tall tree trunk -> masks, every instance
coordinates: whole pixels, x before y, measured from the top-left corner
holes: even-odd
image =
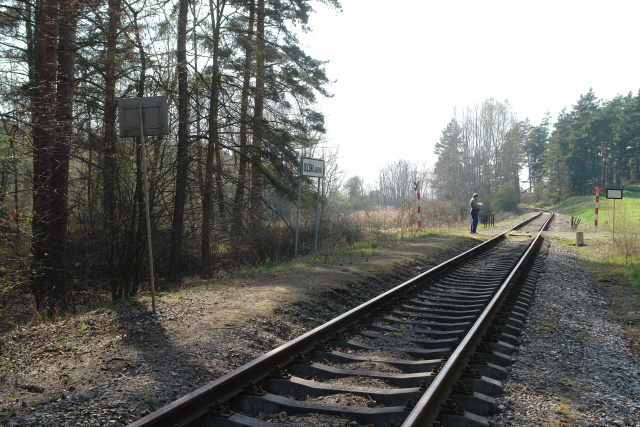
[[[41,0],[36,8],[35,53],[36,57],[35,64],[34,135],[34,164],[33,223],[32,227],[33,237],[33,269],[35,273],[32,284],[32,289],[38,309],[52,310],[50,299],[52,295],[52,289],[55,285],[55,278],[51,268],[54,261],[48,254],[46,245],[50,241],[47,236],[51,223],[50,212],[47,211],[50,197],[48,186],[52,168],[51,149],[55,141],[55,76],[57,64],[57,51],[56,38],[57,32],[55,12],[58,4],[52,0]]]
[[[204,198],[204,173],[202,168],[203,148],[202,140],[200,137],[202,133],[201,124],[202,126],[200,112],[204,110],[202,107],[201,90],[201,81],[198,66],[199,61],[198,46],[198,37],[196,29],[198,25],[197,12],[194,6],[192,9],[193,22],[192,23],[192,46],[194,58],[193,63],[194,75],[199,77],[195,79],[193,92],[194,91],[195,133],[196,152],[195,157],[197,158],[196,165],[196,180],[201,197]]]
[[[60,249],[57,262],[61,267],[58,276],[60,281],[58,286],[62,288],[59,295],[66,300],[70,298],[66,276],[66,251],[68,216],[68,196],[70,153],[73,135],[73,106],[75,83],[75,45],[77,22],[77,0],[59,0],[59,11],[60,17],[58,39],[57,103],[56,107],[57,139],[54,148],[54,166],[51,180],[54,194],[51,208],[55,213],[54,229],[53,233],[57,238],[55,245]],[[64,301],[65,306],[68,301]]]
[[[87,135],[87,149],[88,151],[86,190],[87,195],[86,200],[87,206],[91,207],[95,205],[93,190],[93,165],[94,145],[95,141],[94,134],[92,127],[91,111],[88,114],[88,119],[85,123],[83,130],[84,134]],[[89,222],[93,228],[95,215],[94,210],[90,208],[89,211]]]
[[[219,220],[221,224],[225,224],[226,218],[225,199],[223,181],[223,168],[222,145],[220,139],[220,135],[218,127],[215,132],[216,133],[214,150],[215,158],[215,180],[216,196]],[[216,98],[219,96],[220,88],[220,76],[217,72],[219,82],[216,84],[217,90]],[[219,123],[218,117],[219,113],[216,113],[216,118],[215,122]]]
[[[41,0],[36,17],[35,52],[35,69],[34,148],[34,172],[33,263],[32,289],[38,310],[49,317],[67,309],[70,303],[70,296],[65,267],[68,213],[68,176],[72,118],[75,31],[76,25],[75,0]]]
[[[215,185],[219,219],[221,224],[226,223],[226,214],[223,181],[223,169],[222,146],[220,139],[219,126],[219,112],[218,110],[220,102],[219,98],[221,82],[221,76],[218,63],[219,52],[213,54],[217,57],[215,60],[216,64],[214,73],[217,80],[215,84],[215,92],[216,103],[218,107],[215,114],[215,121],[216,125],[215,130],[214,146],[215,164]],[[217,26],[217,35],[216,39],[219,39],[220,33],[220,28],[222,24],[221,19]],[[219,42],[216,42],[216,50],[218,50]],[[222,1],[218,4],[223,4],[227,2]]]
[[[264,116],[265,69],[265,4],[264,0],[258,0],[257,5],[257,41],[256,64],[256,88],[254,112],[254,129],[252,145],[252,155],[251,159],[252,169],[252,181],[250,199],[250,206],[252,214],[259,218],[262,206],[261,201],[263,188],[262,179],[262,158],[261,154],[262,148],[262,139],[265,131]]]
[[[51,300],[56,279],[54,271],[55,267],[55,260],[50,257],[47,250],[47,246],[51,223],[49,208],[50,196],[49,180],[52,172],[52,147],[55,142],[55,77],[57,62],[57,54],[56,37],[57,32],[55,11],[57,7],[53,0],[44,0],[39,3],[36,14],[36,23],[35,44],[36,62],[35,66],[36,76],[36,96],[34,136],[34,186],[33,247],[34,279],[32,285],[36,303],[38,310],[45,308],[51,312]]]
[[[249,16],[245,54],[245,60],[243,74],[243,83],[241,104],[240,117],[238,165],[238,179],[234,199],[234,205],[233,214],[234,216],[231,234],[233,239],[239,237],[242,233],[242,225],[245,209],[245,200],[244,200],[247,183],[247,177],[248,157],[247,153],[248,131],[248,125],[250,120],[249,111],[249,97],[251,73],[251,66],[253,58],[253,41],[255,13],[255,0],[250,0],[250,7]]]
[[[220,29],[222,18],[222,14],[226,1],[222,0],[214,5],[214,0],[209,0],[212,25],[214,29],[213,42],[213,53],[211,87],[211,94],[209,108],[209,129],[204,182],[203,208],[201,246],[201,277],[209,277],[213,269],[211,251],[211,235],[213,227],[214,211],[214,201],[213,197],[215,165],[214,159],[219,148],[219,83],[219,59]]]
[[[178,138],[175,193],[170,249],[169,272],[170,277],[177,277],[181,269],[182,247],[182,239],[184,224],[184,214],[186,198],[187,182],[189,162],[188,163],[189,128],[188,124],[189,116],[188,106],[189,102],[187,61],[186,53],[187,37],[188,0],[180,0],[179,5],[177,50],[178,98]]]
[[[117,103],[115,95],[116,76],[117,42],[120,31],[121,22],[120,17],[122,13],[121,0],[108,0],[108,13],[107,48],[105,64],[105,94],[104,117],[104,133],[103,197],[105,248],[107,252],[107,258],[109,269],[109,280],[112,293],[112,299],[116,301],[122,298],[122,292],[118,287],[118,279],[120,274],[116,269],[116,254],[119,238],[118,234],[117,203],[117,194],[116,190],[117,178],[117,159],[116,119]]]
[[[147,251],[146,238],[146,215],[144,199],[142,159],[142,147],[138,145],[140,139],[136,137],[133,143],[137,147],[136,154],[136,184],[133,199],[133,205],[137,209],[133,209],[130,228],[124,237],[124,245],[128,252],[127,257],[121,260],[121,266],[119,270],[123,273],[121,297],[131,297],[137,294],[145,270],[144,255]],[[129,4],[129,11],[133,18],[133,23],[140,64],[140,74],[137,84],[136,97],[141,98],[145,97],[146,65],[146,55],[141,34],[141,29],[138,23],[138,17],[139,11],[134,10]]]

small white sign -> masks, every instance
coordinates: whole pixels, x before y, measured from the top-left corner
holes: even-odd
[[[315,177],[324,178],[324,160],[307,158],[302,158],[301,163],[301,172],[302,176],[310,176]]]
[[[606,198],[609,199],[622,199],[623,197],[623,189],[607,189],[606,192]]]

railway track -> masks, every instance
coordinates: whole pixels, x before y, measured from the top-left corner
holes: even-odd
[[[515,227],[349,311],[133,423],[130,427],[145,426],[322,426],[364,425],[371,426],[485,426],[495,409],[495,398],[501,391],[501,380],[505,379],[510,360],[532,293],[540,250],[543,245],[542,233],[554,215],[544,211]]]

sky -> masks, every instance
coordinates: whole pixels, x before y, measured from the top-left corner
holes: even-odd
[[[309,22],[312,32],[301,36],[302,48],[313,58],[329,61],[325,67],[329,79],[335,81],[328,87],[334,97],[319,100],[319,109],[324,113],[327,130],[324,146],[338,151],[337,165],[347,179],[356,175],[364,179],[365,185],[374,184],[381,169],[400,160],[405,160],[423,167],[432,167],[437,159],[433,151],[444,129],[458,111],[479,106],[489,97],[501,102],[508,101],[517,117],[538,126],[548,111],[553,122],[564,108],[568,110],[592,88],[597,98],[608,101],[618,95],[637,94],[640,89],[640,36],[637,25],[640,8],[639,0],[393,0],[342,0],[342,13],[313,2],[314,10]]]

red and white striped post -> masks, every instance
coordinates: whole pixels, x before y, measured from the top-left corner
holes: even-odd
[[[594,186],[594,193],[596,198],[595,199],[595,212],[594,221],[595,231],[597,234],[598,222],[599,199],[599,195],[603,193],[604,188],[600,187]]]
[[[420,198],[419,181],[415,181],[417,182],[414,182],[414,191],[416,191],[417,197],[417,219],[418,229],[422,228],[421,227],[421,205]]]

